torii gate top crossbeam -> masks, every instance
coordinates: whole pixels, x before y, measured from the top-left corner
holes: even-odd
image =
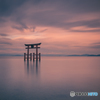
[[[25,46],[37,45],[41,45],[41,43],[38,43],[34,44],[25,44]]]

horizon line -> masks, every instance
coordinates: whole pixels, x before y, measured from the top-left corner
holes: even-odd
[[[72,54],[68,55],[60,54],[41,54],[41,56],[100,56],[100,54]],[[0,56],[23,56],[25,55],[17,54],[0,54]]]

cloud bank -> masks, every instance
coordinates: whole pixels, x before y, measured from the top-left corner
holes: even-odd
[[[100,42],[100,0],[49,0],[0,0],[0,54],[7,53],[21,54],[25,52],[24,47],[25,49],[24,44],[27,43],[33,43],[42,42],[41,48],[41,52],[44,54],[84,54],[88,53],[92,54],[96,54],[100,53],[100,48],[99,44],[95,44]]]

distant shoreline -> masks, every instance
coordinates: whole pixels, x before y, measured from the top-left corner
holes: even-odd
[[[100,58],[100,54],[95,55],[93,54],[88,54],[76,55],[78,54],[74,55],[65,55],[57,54],[59,55],[51,54],[43,54],[40,56],[60,56],[58,57],[62,56],[66,56],[64,57],[71,56],[94,56],[98,57],[99,56]],[[0,54],[0,56],[22,56],[24,55],[20,55],[18,54],[15,55],[11,54],[13,55],[9,54]]]

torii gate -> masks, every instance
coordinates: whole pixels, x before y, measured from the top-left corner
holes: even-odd
[[[32,53],[29,54],[29,49],[36,49],[36,54],[35,53],[33,53],[33,61],[34,59],[38,60],[38,55],[39,55],[39,61],[41,57],[41,53],[38,54],[38,48],[41,48],[37,46],[42,44],[41,43],[37,43],[37,44],[25,44],[25,46],[28,46],[25,49],[27,49],[27,54],[26,53],[24,53],[24,61],[26,59],[29,60],[29,58],[30,58],[30,60],[32,60]],[[37,56],[35,57],[35,55]],[[27,58],[26,57],[27,56]],[[30,56],[30,57],[29,57]]]

